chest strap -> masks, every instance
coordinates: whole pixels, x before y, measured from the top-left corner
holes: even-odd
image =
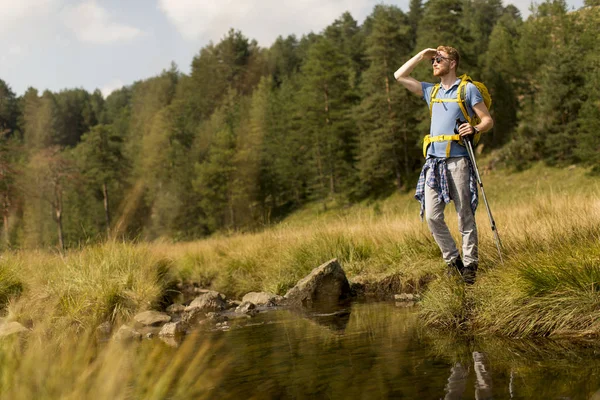
[[[427,135],[424,137],[423,148],[423,154],[425,158],[427,155],[427,150],[430,144],[434,142],[442,142],[447,141],[448,143],[446,149],[446,157],[450,157],[451,145],[451,141],[456,141],[462,144],[462,140],[459,134],[452,135],[439,135],[433,136]]]
[[[454,98],[437,98],[437,95],[440,89],[441,85],[439,82],[434,87],[432,91],[430,103],[430,116],[432,116],[433,104],[435,103],[454,102],[458,104],[464,117],[469,124],[473,125],[478,122],[471,117],[467,111],[466,104],[466,86],[470,79],[465,74],[460,77],[461,81],[458,87],[457,92],[457,96]]]

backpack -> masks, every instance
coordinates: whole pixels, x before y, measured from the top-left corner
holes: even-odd
[[[464,73],[459,77],[461,81],[458,87],[456,99],[440,99],[436,98],[438,92],[440,88],[440,83],[436,84],[432,91],[430,103],[430,117],[432,114],[433,103],[453,102],[457,102],[461,110],[466,121],[472,126],[481,122],[479,117],[475,114],[472,118],[468,114],[466,106],[466,86],[469,82],[475,85],[481,94],[483,98],[484,103],[489,110],[492,104],[492,99],[486,86],[481,82],[475,81]],[[439,135],[432,137],[426,135],[424,139],[423,150],[424,157],[426,157],[428,145],[433,142],[448,141],[446,153],[448,157],[450,156],[451,141],[457,141],[459,144],[464,145],[461,137],[457,134],[453,135]],[[473,138],[475,146],[479,141],[482,133],[476,133]]]

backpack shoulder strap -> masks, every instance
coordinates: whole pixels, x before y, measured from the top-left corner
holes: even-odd
[[[430,101],[430,108],[429,106],[430,112],[430,118],[432,115],[432,110],[434,102],[434,98],[435,99],[440,88],[440,83],[438,83],[434,85],[431,96]]]
[[[460,76],[461,81],[458,88],[457,93],[457,101],[465,119],[465,120],[471,124],[472,120],[470,116],[467,111],[466,104],[466,87],[469,82],[472,83],[472,79],[465,74]]]

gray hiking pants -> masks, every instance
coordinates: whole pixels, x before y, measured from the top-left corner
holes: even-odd
[[[450,197],[453,201],[458,215],[458,227],[462,237],[463,262],[465,266],[469,265],[478,264],[478,241],[475,217],[471,209],[470,202],[471,195],[469,187],[469,165],[466,157],[454,157],[446,159],[448,171],[448,182]],[[446,224],[444,217],[445,202],[438,198],[437,192],[425,184],[425,206],[426,220],[436,242],[440,248],[444,261],[449,262],[460,255],[454,240]],[[427,176],[432,173],[431,169],[427,171]]]

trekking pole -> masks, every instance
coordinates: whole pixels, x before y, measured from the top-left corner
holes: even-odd
[[[485,193],[483,185],[478,169],[476,162],[472,144],[472,137],[464,137],[463,139],[466,145],[466,148],[474,170],[477,182],[481,189],[482,195],[489,219],[495,242],[497,248],[501,263],[503,264],[502,250],[502,246],[494,218],[493,217]]]

